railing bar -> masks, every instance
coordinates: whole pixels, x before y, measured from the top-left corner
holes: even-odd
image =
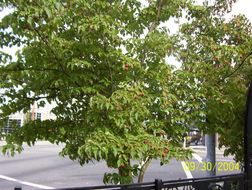
[[[164,182],[163,186],[166,187],[176,187],[174,186],[179,187],[177,186],[193,185],[203,183],[212,183],[216,182],[214,183],[224,182],[222,183],[229,182],[238,182],[240,183],[244,180],[242,179],[238,179],[236,178],[232,180],[231,179],[227,180],[208,180],[189,182],[185,183],[187,182],[182,182],[170,183],[166,184],[168,183],[165,184]]]
[[[148,187],[126,187],[122,188],[124,187],[109,188],[105,187],[97,188],[98,187],[93,188],[85,187],[81,188],[77,187],[78,188],[71,188],[57,189],[54,190],[99,190],[99,189],[103,190],[107,189],[105,190],[121,190],[125,189],[126,190],[126,189],[133,190],[137,189],[146,190],[154,190],[155,188],[154,186],[150,187],[152,186]]]
[[[210,177],[189,179],[185,179],[179,180],[162,181],[162,188],[160,189],[167,188],[174,188],[186,186],[196,186],[202,184],[216,183],[223,182],[221,183],[234,182],[238,182],[239,186],[241,190],[244,190],[244,186],[246,182],[244,176],[245,178],[245,173],[240,173],[238,174],[226,175]],[[56,189],[59,190],[100,190],[98,189],[105,190],[105,189],[112,190],[132,189],[150,190],[154,190],[155,188],[155,182],[147,182],[145,183],[138,183],[126,185],[112,185],[96,186],[82,187],[62,188]]]
[[[235,180],[221,181],[216,181],[212,180],[210,181],[205,181],[190,183],[183,183],[177,182],[176,184],[174,183],[167,184],[163,184],[163,186],[168,187],[176,186],[191,185],[203,183],[210,183],[217,182],[215,183],[222,182],[227,182],[232,181],[230,182],[235,181],[240,182],[240,180]]]
[[[163,184],[167,184],[168,182],[168,184],[176,182],[177,183],[189,182],[190,183],[198,182],[209,181],[217,181],[230,180],[234,179],[236,180],[241,178],[242,179],[244,178],[244,174],[235,174],[237,175],[223,176],[218,176],[206,178],[201,178],[189,179],[185,179],[178,181],[179,180],[163,181]]]
[[[78,187],[70,188],[66,188],[54,189],[57,190],[95,190],[102,189],[105,190],[103,189],[117,190],[121,190],[121,187],[111,188],[107,188],[106,186],[104,187]]]
[[[136,188],[147,189],[154,189],[155,187],[154,183],[142,184],[139,183],[139,184],[122,185],[113,185],[97,186],[81,187],[65,188],[60,188],[55,190],[84,190],[91,189],[89,190],[98,189],[109,189],[114,190],[126,188],[125,189],[129,188],[128,189]]]

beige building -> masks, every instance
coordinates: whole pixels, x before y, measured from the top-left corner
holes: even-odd
[[[11,125],[13,125],[14,123],[19,127],[23,126],[26,120],[39,120],[44,121],[42,120],[56,119],[56,117],[51,111],[53,107],[52,105],[46,104],[46,106],[44,107],[38,107],[35,103],[32,107],[30,112],[28,113],[19,112],[10,115],[8,120],[5,126],[4,125],[4,130],[7,132],[11,130]]]

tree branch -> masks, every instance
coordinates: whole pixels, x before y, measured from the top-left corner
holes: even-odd
[[[157,0],[157,13],[156,20],[153,22],[152,23],[150,27],[149,26],[149,30],[146,36],[147,36],[155,30],[157,26],[157,24],[159,20],[161,12],[163,5],[163,0]],[[143,56],[141,60],[140,61],[143,65],[144,63],[144,61],[146,57],[145,53],[146,55],[146,48],[144,48],[143,51]],[[149,3],[151,2],[150,0]]]
[[[151,25],[149,29],[149,31],[147,35],[155,30],[157,26],[157,24],[159,20],[161,12],[161,10],[163,6],[163,0],[158,0],[157,3],[157,14],[156,19]]]
[[[224,81],[226,79],[232,76],[233,75],[244,65],[247,58],[252,55],[252,51],[246,55],[243,59],[241,63],[239,64],[235,70],[225,76],[223,79],[219,80],[217,84],[219,84],[219,83]]]
[[[61,61],[58,57],[55,52],[48,43],[48,41],[45,36],[44,37],[41,33],[40,35],[40,32],[35,28],[32,29],[37,33],[40,38],[46,45],[51,51],[51,52],[53,55],[55,59],[59,65],[62,71],[67,77],[71,78],[71,75],[68,74],[61,63]],[[78,82],[74,81],[74,82],[78,87],[82,87],[81,86]]]

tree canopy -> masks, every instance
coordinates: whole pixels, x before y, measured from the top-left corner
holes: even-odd
[[[202,102],[201,110],[202,110],[201,116],[197,120],[197,125],[201,127],[205,132],[212,133],[217,132],[220,134],[219,145],[227,147],[225,151],[225,155],[231,154],[235,155],[236,160],[243,161],[243,129],[244,127],[247,89],[251,79],[251,65],[252,43],[251,22],[243,15],[235,15],[228,19],[226,18],[225,7],[223,9],[218,3],[213,5],[198,6],[190,7],[186,16],[190,17],[190,22],[184,23],[180,29],[181,39],[180,48],[177,48],[178,58],[182,61],[183,72],[188,74],[191,78],[195,79],[198,91],[205,96],[195,96],[197,100]]]
[[[133,177],[139,175],[139,181],[143,180],[143,174],[152,159],[160,159],[161,164],[168,163],[171,158],[182,159],[190,158],[191,150],[181,148],[182,140],[192,123],[197,123],[206,131],[217,131],[222,134],[222,143],[236,152],[233,145],[241,142],[242,113],[244,109],[245,91],[251,73],[249,64],[228,80],[224,77],[236,68],[251,46],[251,26],[244,16],[238,16],[229,21],[225,20],[223,15],[230,7],[231,1],[219,1],[212,5],[195,5],[192,1],[182,0],[170,1],[158,0],[148,1],[126,0],[95,1],[89,0],[55,0],[45,1],[41,0],[19,1],[13,0],[0,3],[1,9],[9,8],[13,11],[0,21],[1,48],[19,46],[23,47],[16,54],[16,61],[4,52],[0,52],[1,106],[1,123],[5,122],[10,114],[20,111],[25,113],[29,112],[33,104],[43,107],[46,101],[57,104],[52,111],[56,116],[56,120],[30,121],[20,128],[15,128],[11,134],[4,134],[7,143],[3,151],[20,151],[23,143],[33,144],[38,140],[44,139],[54,143],[65,143],[61,154],[84,164],[92,160],[105,160],[109,167],[118,169],[117,173],[104,175],[104,183],[131,183]],[[185,12],[189,20],[182,25],[177,35],[171,35],[167,27],[162,27],[168,20],[182,18]],[[167,63],[167,57],[175,55],[183,65],[178,71]],[[234,132],[240,133],[232,139],[227,136]],[[132,164],[133,159],[138,164]]]

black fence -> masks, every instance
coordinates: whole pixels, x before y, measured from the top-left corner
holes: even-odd
[[[222,176],[218,176],[203,178],[184,179],[180,180],[167,181],[163,181],[160,179],[156,179],[155,182],[144,183],[140,183],[127,185],[111,185],[99,186],[81,187],[77,187],[57,189],[55,190],[111,190],[245,190],[246,188],[245,178],[245,174],[241,173],[241,174],[226,175]],[[16,186],[15,190],[22,190],[22,188],[17,188]]]

